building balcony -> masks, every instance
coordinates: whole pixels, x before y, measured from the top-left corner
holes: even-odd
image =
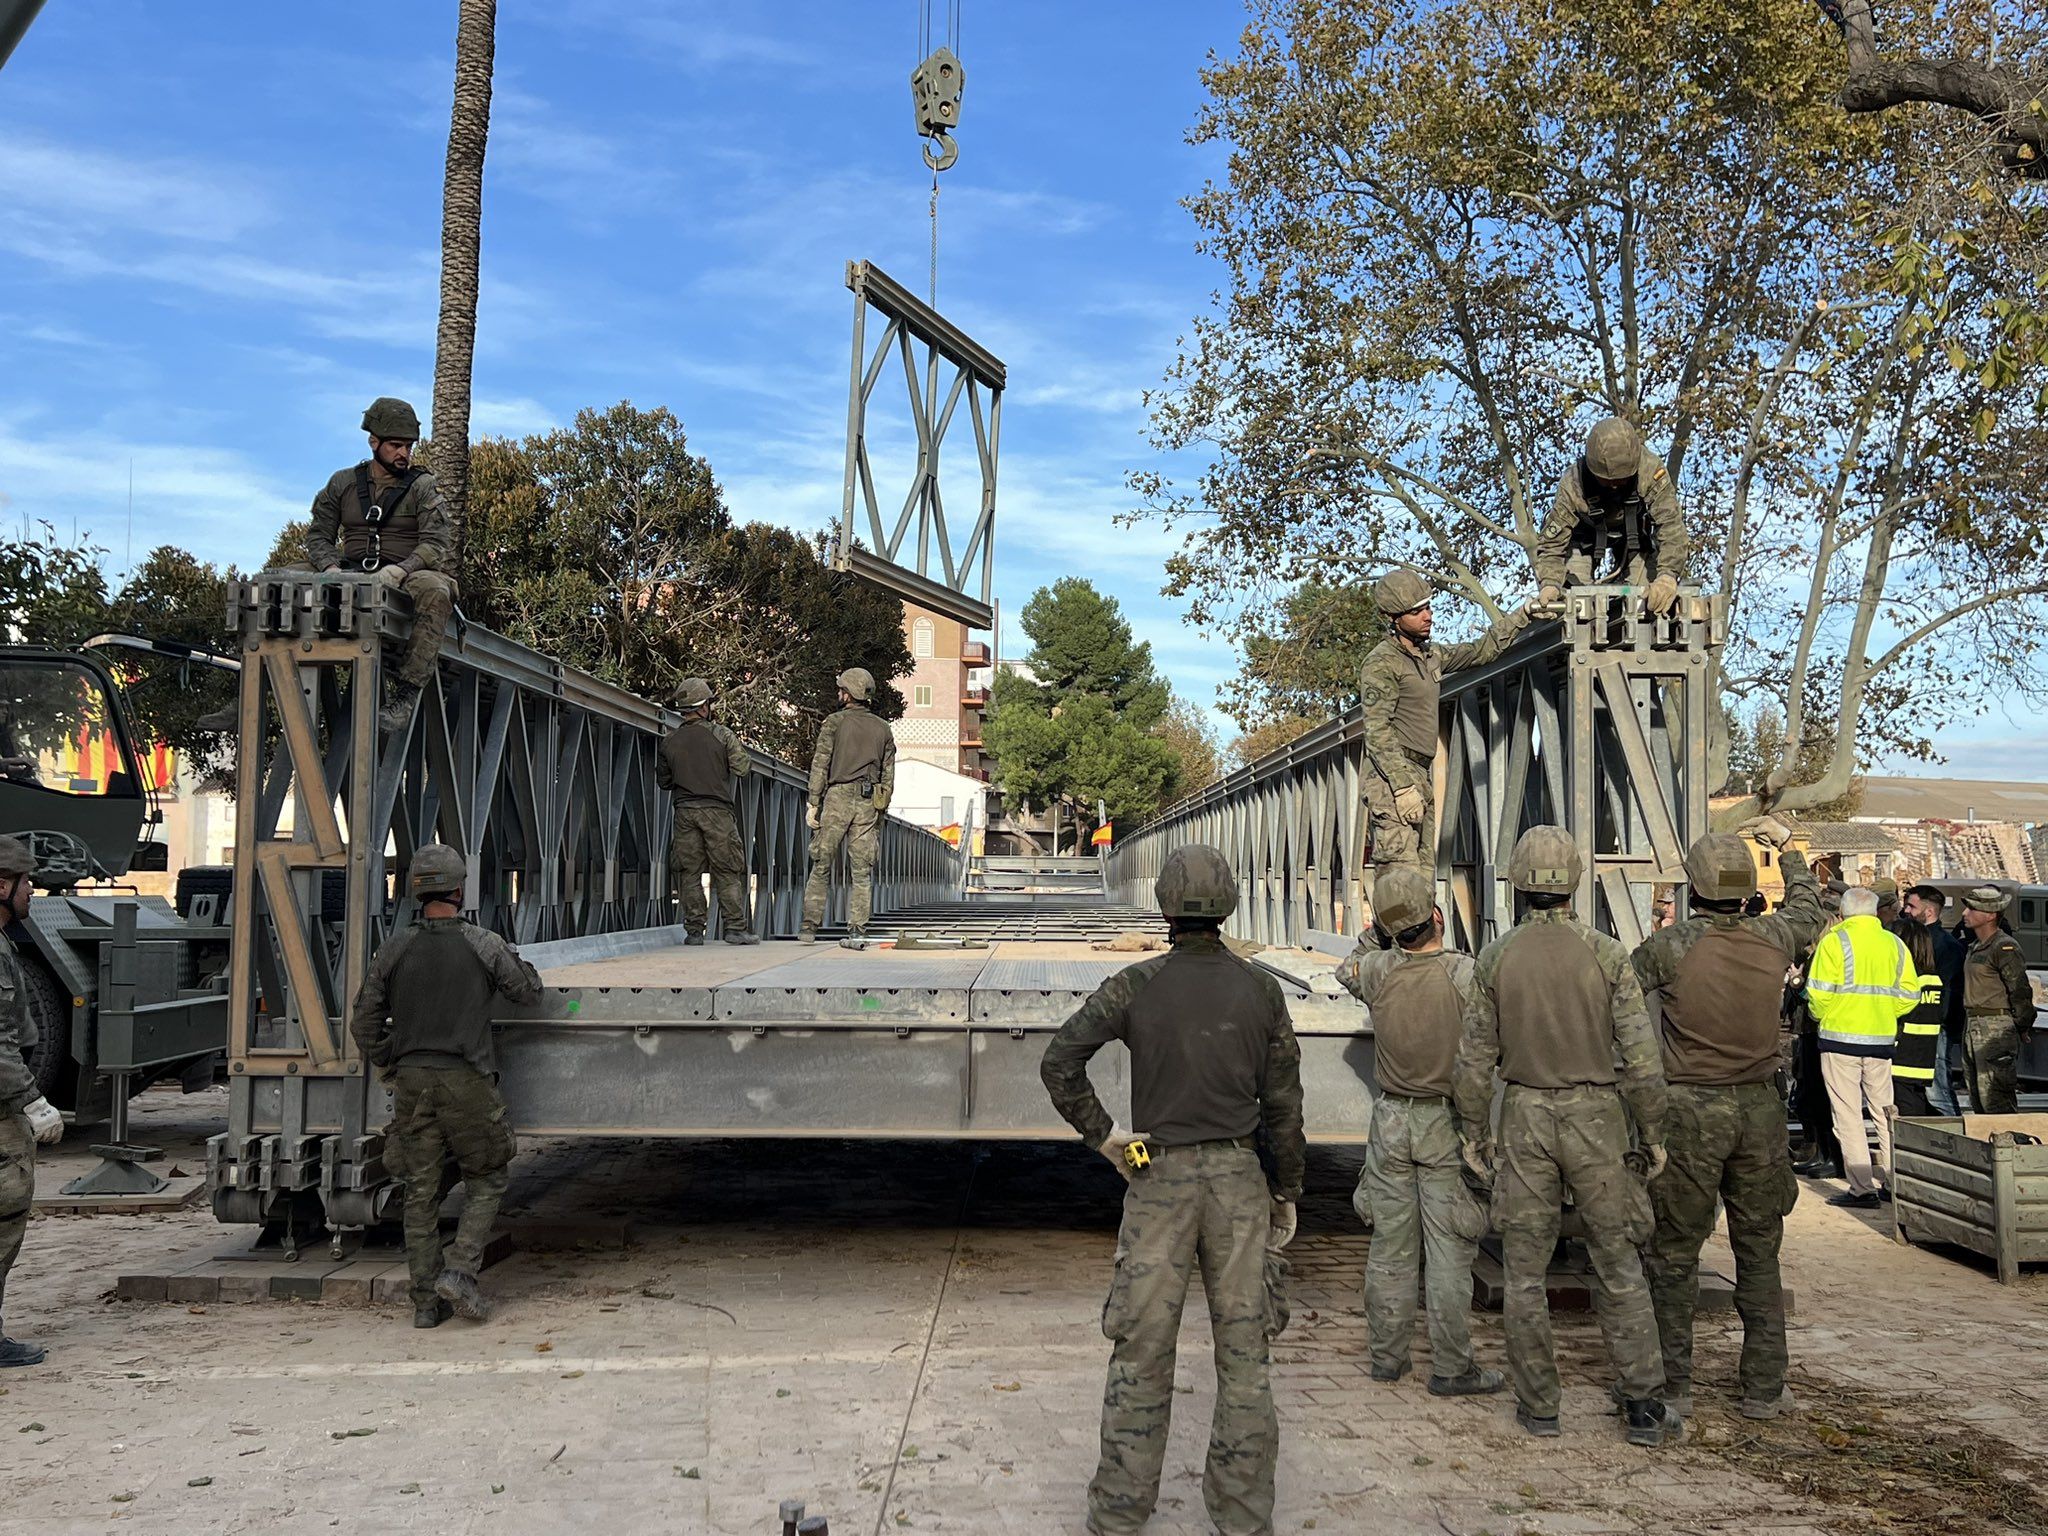
[[[990,664],[990,651],[988,645],[982,642],[969,641],[962,645],[961,658],[962,663],[969,666],[986,666]]]
[[[962,694],[962,703],[964,707],[978,710],[986,708],[989,697],[989,690],[982,688],[969,688]]]

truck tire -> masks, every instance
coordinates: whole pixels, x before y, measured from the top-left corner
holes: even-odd
[[[36,1050],[28,1057],[28,1067],[42,1096],[56,1103],[62,1097],[64,1084],[72,1080],[69,995],[63,992],[39,958],[17,951],[18,968],[24,982],[28,1012],[36,1027],[38,1039]]]
[[[176,882],[174,905],[177,916],[189,919],[192,899],[196,895],[219,895],[224,897],[231,894],[234,882],[234,870],[232,866],[187,866],[179,872]]]

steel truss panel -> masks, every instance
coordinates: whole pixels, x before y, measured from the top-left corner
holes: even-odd
[[[1563,621],[1534,626],[1493,663],[1445,678],[1439,726],[1437,875],[1452,939],[1474,951],[1513,923],[1514,903],[1507,879],[1508,852],[1523,829],[1546,821],[1572,829],[1586,865],[1576,910],[1631,944],[1644,936],[1656,884],[1682,882],[1682,851],[1707,829],[1708,732],[1725,618],[1725,600],[1688,591],[1668,619],[1646,617],[1638,595],[1620,587],[1574,588]],[[1359,787],[1365,768],[1361,715],[1356,708],[1233,773],[1116,843],[1106,877],[1112,896],[1143,901],[1168,851],[1189,842],[1217,845],[1238,873],[1241,900],[1229,931],[1263,944],[1304,947],[1312,930],[1355,935],[1363,925],[1369,894],[1368,818]]]
[[[407,728],[380,741],[375,724],[386,664],[411,634],[411,601],[371,578],[283,571],[243,581],[230,596],[229,620],[242,653],[229,1032],[230,1128],[208,1148],[216,1212],[227,1221],[277,1220],[285,1197],[316,1197],[328,1226],[355,1227],[384,1214],[391,1196],[380,1158],[390,1096],[367,1073],[346,1025],[371,952],[414,908],[396,878],[424,843],[447,842],[467,856],[473,919],[520,943],[537,944],[661,927],[676,920],[666,869],[671,810],[653,775],[654,750],[678,715],[474,625],[457,628]],[[809,865],[805,778],[793,767],[756,752],[736,800],[759,932],[794,932]],[[878,912],[957,895],[964,858],[935,834],[885,817],[874,892]],[[835,860],[830,912],[845,912],[847,859]]]
[[[870,262],[848,263],[846,281],[854,296],[854,323],[842,515],[834,562],[910,601],[983,630],[992,626],[992,552],[1002,400],[1007,372],[999,359]],[[886,522],[868,442],[868,409],[893,357],[900,366],[917,447],[908,493],[892,522]],[[979,504],[962,540],[947,518],[939,477],[941,447],[964,402],[980,476]],[[867,336],[870,309],[885,324],[870,353]],[[914,525],[915,549],[907,544]]]

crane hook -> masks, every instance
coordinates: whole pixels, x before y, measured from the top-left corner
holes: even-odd
[[[958,151],[952,135],[941,132],[931,135],[931,140],[923,148],[924,163],[935,173],[949,169],[957,160]],[[937,145],[937,154],[933,151]]]

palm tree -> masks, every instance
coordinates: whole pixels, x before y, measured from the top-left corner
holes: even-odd
[[[459,536],[465,520],[469,477],[469,421],[478,288],[483,169],[487,144],[493,80],[496,0],[459,0],[452,113],[444,177],[441,285],[432,413],[433,465]]]

